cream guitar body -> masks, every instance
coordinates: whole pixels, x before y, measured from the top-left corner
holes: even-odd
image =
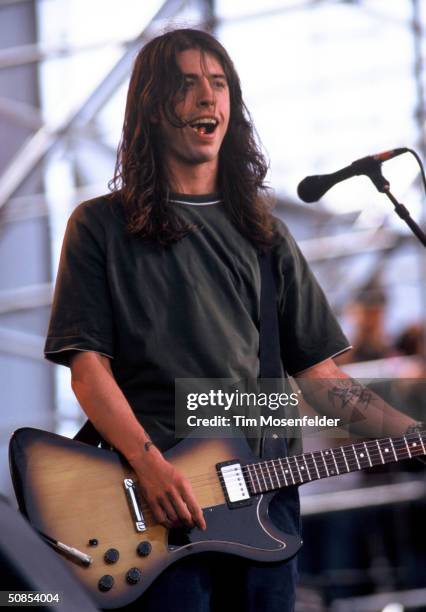
[[[254,493],[244,474],[244,466],[256,460],[243,437],[216,439],[187,438],[165,454],[190,480],[206,521],[207,530],[203,532],[196,528],[168,530],[154,521],[146,504],[140,496],[130,467],[118,453],[91,446],[40,430],[25,428],[14,433],[10,446],[11,471],[20,508],[35,529],[51,540],[99,607],[112,608],[124,606],[139,597],[165,568],[182,557],[202,551],[221,551],[263,561],[278,561],[294,556],[302,544],[297,536],[284,534],[275,527],[268,515],[268,505],[274,493]],[[59,549],[61,543],[71,548]]]

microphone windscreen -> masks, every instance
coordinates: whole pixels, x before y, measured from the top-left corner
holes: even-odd
[[[320,199],[334,184],[333,180],[330,175],[314,175],[307,177],[300,182],[297,189],[297,192],[300,199],[307,203],[311,203]]]

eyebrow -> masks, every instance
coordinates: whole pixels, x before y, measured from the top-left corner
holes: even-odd
[[[221,79],[226,80],[226,75],[222,73],[212,73],[207,75],[209,79],[210,78],[217,79],[217,78]],[[196,79],[200,77],[200,75],[195,73],[183,73],[184,78],[185,77],[192,78]]]

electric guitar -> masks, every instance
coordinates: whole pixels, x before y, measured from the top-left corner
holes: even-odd
[[[121,455],[37,429],[23,428],[13,434],[9,448],[12,479],[20,508],[35,529],[63,555],[72,570],[100,608],[112,608],[124,606],[139,597],[166,567],[187,555],[203,551],[220,551],[266,562],[284,560],[296,555],[302,544],[301,538],[280,531],[271,521],[268,514],[269,503],[277,490],[378,465],[426,454],[426,432],[418,432],[397,438],[386,438],[271,460],[259,460],[251,451],[244,436],[218,439],[187,438],[165,453],[166,458],[188,477],[206,520],[207,530],[203,532],[197,528],[169,530],[155,522],[146,503],[138,491],[134,473]]]

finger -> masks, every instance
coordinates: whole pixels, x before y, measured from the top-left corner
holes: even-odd
[[[150,503],[151,510],[157,523],[158,523],[170,529],[174,526],[172,522],[167,515],[165,511],[158,503]]]
[[[191,514],[186,504],[179,493],[176,491],[176,495],[170,500],[174,507],[179,518],[187,527],[191,528],[194,526],[194,522],[192,518]]]
[[[194,522],[201,530],[206,530],[206,523],[203,515],[202,510],[195,498],[195,497],[190,489],[185,489],[182,495],[183,499],[186,504]]]
[[[161,507],[173,525],[176,526],[179,522],[179,518],[177,513],[173,504],[168,497],[164,496],[159,501]]]

